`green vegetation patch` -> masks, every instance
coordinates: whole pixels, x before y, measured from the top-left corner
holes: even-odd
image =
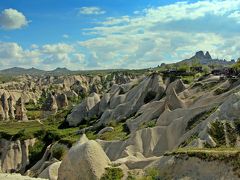
[[[156,126],[157,120],[155,119],[153,120],[152,120],[145,122],[141,124],[139,129],[150,128],[152,128]]]
[[[37,142],[33,145],[35,146],[30,146],[29,149],[29,159],[30,165],[29,163],[28,167],[31,167],[41,159],[44,153],[45,149],[45,147],[46,147],[44,142],[37,140]]]
[[[205,148],[201,149],[197,148],[181,148],[174,151],[165,153],[164,156],[170,156],[175,155],[176,158],[181,158],[186,156],[187,155],[189,157],[194,157],[207,161],[221,161],[232,166],[233,168],[233,170],[238,177],[240,177],[240,149],[238,148]]]
[[[101,180],[121,180],[123,178],[124,174],[121,168],[109,167],[110,168],[106,168],[105,171],[105,172],[101,178]]]
[[[227,136],[229,141],[229,145],[233,147],[234,146],[235,146],[237,139],[237,133],[235,129],[236,128],[233,128],[229,122],[227,122],[225,123]]]
[[[183,147],[185,147],[189,144],[194,140],[198,138],[198,134],[196,133],[194,134],[186,140],[180,144],[181,149]]]
[[[195,76],[190,75],[188,76],[183,76],[181,77],[182,81],[186,84],[190,84],[195,80]]]
[[[208,82],[210,83],[205,83],[202,87],[203,90],[207,90],[208,91],[213,89],[219,82]]]
[[[54,145],[52,149],[52,156],[57,159],[61,161],[62,159],[63,161],[63,159],[66,154],[68,150],[67,146],[66,145],[57,143],[57,144]]]
[[[240,135],[240,119],[235,119],[234,122],[235,129],[238,135]]]
[[[42,113],[44,112],[37,110],[33,110],[31,111],[27,111],[27,116],[29,120],[34,120],[43,118],[42,117]]]
[[[215,121],[211,123],[211,128],[210,128],[208,133],[209,133],[216,143],[218,148],[219,147],[225,145],[226,145],[225,134],[224,130],[224,126],[223,122],[219,121]]]
[[[219,95],[224,93],[230,90],[230,88],[217,88],[214,92],[215,95]]]
[[[214,112],[216,111],[217,107],[215,107],[207,111],[201,112],[203,113],[198,114],[194,117],[189,120],[187,125],[186,130],[187,131],[192,129],[205,120]]]
[[[0,122],[0,138],[4,138],[10,140],[14,140],[18,139],[22,140],[34,138],[43,139],[49,141],[47,142],[57,141],[67,137],[75,140],[77,135],[76,134],[77,129],[78,131],[78,127],[62,129],[59,129],[59,127],[64,121],[66,114],[70,111],[66,110],[62,110],[55,115],[48,118],[40,122],[38,121],[19,122],[15,121],[5,122]]]
[[[124,123],[119,123],[115,124],[111,124],[114,129],[112,132],[106,132],[102,134],[101,134],[99,138],[103,140],[111,141],[112,140],[125,140],[129,137],[129,133],[130,133],[128,128],[126,124]],[[90,135],[88,134],[87,134],[88,136]]]

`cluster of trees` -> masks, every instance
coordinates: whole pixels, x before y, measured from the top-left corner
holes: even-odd
[[[232,66],[234,69],[240,70],[240,58],[238,58],[237,62]]]

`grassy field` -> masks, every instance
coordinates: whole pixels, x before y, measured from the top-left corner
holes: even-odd
[[[10,139],[14,140],[18,139],[23,140],[31,138],[36,138],[41,139],[46,138],[50,141],[52,136],[52,141],[61,141],[61,140],[66,143],[74,143],[79,137],[79,135],[76,135],[76,131],[80,129],[77,127],[61,129],[59,128],[60,126],[63,122],[68,112],[69,114],[68,110],[62,110],[62,111],[58,113],[54,116],[50,116],[50,117],[44,120],[40,121],[16,122],[18,121],[0,122],[0,138]]]

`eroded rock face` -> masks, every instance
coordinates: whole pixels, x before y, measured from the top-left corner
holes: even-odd
[[[166,87],[165,86],[160,75],[159,75],[155,73],[148,77],[147,77],[138,84],[134,84],[131,86],[126,85],[118,86],[116,85],[112,86],[110,93],[111,96],[110,99],[107,96],[103,96],[104,98],[101,102],[101,110],[103,106],[104,105],[109,104],[109,107],[103,113],[100,119],[100,123],[105,124],[109,123],[109,121],[113,120],[120,121],[125,119],[135,114],[143,105],[151,102],[152,101],[160,99],[161,97],[164,93]]]
[[[2,106],[5,114],[5,120],[9,120],[9,107],[7,95],[5,92],[1,97]]]
[[[232,166],[222,161],[213,161],[215,160],[209,161],[204,160],[194,157],[185,157],[183,155],[179,157],[173,156],[165,156],[147,166],[145,169],[150,168],[155,168],[159,173],[160,177],[163,177],[169,179],[197,179],[201,180],[210,179],[231,179],[235,180],[239,179],[239,178],[233,170]]]
[[[16,112],[15,116],[16,120],[23,121],[27,121],[28,119],[26,112],[27,112],[26,108],[25,107],[23,99],[20,97],[16,103]]]
[[[75,126],[82,122],[85,119],[90,118],[95,115],[97,115],[99,110],[99,106],[100,98],[98,94],[94,93],[91,94],[91,95],[84,100],[81,104],[74,108],[72,112],[67,118],[67,122],[68,122],[70,126]]]
[[[15,109],[14,105],[13,98],[11,95],[8,99],[9,111],[9,115],[10,119],[15,119]]]
[[[68,106],[68,100],[66,94],[59,94],[56,96],[56,100],[57,102],[58,108],[64,108]]]
[[[57,162],[55,163],[54,163],[49,166],[43,171],[41,173],[38,177],[40,178],[52,180],[57,180],[58,178],[58,170],[60,166],[61,162]]]
[[[0,104],[0,120],[2,120],[0,121],[5,120],[5,113],[1,103]]]
[[[62,162],[58,171],[58,179],[61,180],[96,180],[100,179],[104,172],[110,161],[101,147],[96,141],[91,140],[84,143],[80,143],[80,142],[71,148],[67,155]]]
[[[0,141],[1,162],[1,166],[2,172],[8,173],[17,172],[23,173],[24,172],[26,167],[29,163],[28,155],[29,151],[29,147],[34,145],[35,141],[35,139],[25,140],[22,142],[18,140],[16,141],[10,141],[2,139]]]
[[[46,102],[45,102],[43,106],[43,110],[46,111],[50,112],[52,114],[56,114],[58,110],[58,106],[55,96],[53,96],[50,92],[47,96]]]

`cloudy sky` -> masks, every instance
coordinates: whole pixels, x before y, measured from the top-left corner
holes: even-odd
[[[224,58],[228,60],[240,57],[240,0],[228,0],[178,1],[170,0],[166,1],[154,0],[57,0],[1,0],[0,7],[0,69],[18,66],[27,68],[34,67],[44,69],[53,69],[57,67],[66,67],[73,70],[86,69],[129,68],[136,68],[155,67],[163,62],[170,63],[190,57],[198,50],[209,51],[213,57]]]

